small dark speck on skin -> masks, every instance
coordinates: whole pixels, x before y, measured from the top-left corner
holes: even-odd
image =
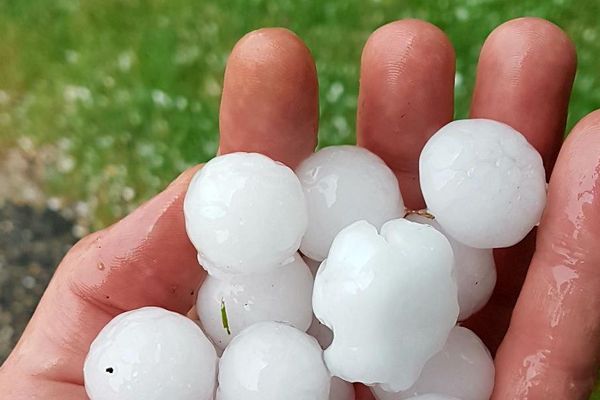
[[[112,374],[114,371],[115,370],[111,367],[107,367],[105,371],[110,374]]]
[[[476,280],[475,285],[478,285],[478,281],[477,282]]]
[[[171,286],[170,291],[172,294],[176,294],[175,293],[177,289],[177,286]]]
[[[190,293],[191,297],[192,296],[196,293],[195,292],[193,289]]]
[[[105,297],[106,299],[110,299],[110,296],[106,295]]]

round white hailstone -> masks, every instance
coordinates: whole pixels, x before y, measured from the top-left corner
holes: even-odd
[[[364,221],[359,221],[342,230],[334,240],[328,257],[317,273],[313,294],[313,310],[318,319],[333,330],[334,336],[332,344],[324,353],[326,363],[333,375],[350,382],[361,382],[369,385],[379,383],[391,391],[405,390],[415,382],[427,360],[442,349],[450,331],[456,323],[458,314],[457,289],[453,274],[453,256],[451,246],[443,235],[431,227],[397,218],[384,224],[379,235],[374,226]]]
[[[467,246],[457,241],[447,234],[436,220],[415,214],[410,214],[406,218],[411,221],[426,224],[431,226],[445,235],[452,247],[455,259],[455,276],[458,288],[458,299],[460,311],[458,321],[463,321],[485,306],[492,294],[495,286],[497,277],[493,253],[492,249],[478,249]]]
[[[330,346],[333,340],[333,332],[325,325],[320,322],[317,318],[313,316],[313,319],[311,324],[307,331],[308,334],[313,337],[317,340],[322,349],[325,349]]]
[[[196,306],[203,329],[219,349],[224,349],[237,334],[247,327],[255,323],[263,321],[273,321],[286,322],[303,331],[308,329],[312,320],[312,300],[313,276],[301,257],[297,253],[293,262],[273,271],[261,274],[235,276],[227,280],[222,280],[215,277],[208,276],[200,288]]]
[[[245,274],[269,271],[287,263],[298,249],[307,226],[307,209],[301,185],[291,169],[263,155],[255,153],[234,153],[214,158],[196,173],[189,186],[184,203],[184,210],[187,234],[199,253],[199,261],[208,272],[214,275]]]
[[[333,239],[343,228],[359,220],[365,220],[379,228],[387,221],[404,216],[405,211],[403,201],[395,175],[379,157],[364,148],[353,146],[335,146],[322,149],[308,158],[297,168],[296,172],[303,188],[308,206],[309,221],[307,230],[300,247],[301,252],[314,260],[321,261],[326,258]]]
[[[216,382],[217,357],[214,347],[196,324],[185,316],[156,307],[147,307],[121,314],[106,325],[92,343],[84,365],[84,378],[86,391],[91,400],[135,400],[139,399],[154,400],[168,399],[189,400],[213,400]]]
[[[421,189],[428,208],[449,235],[468,246],[479,248],[496,248],[512,246],[522,240],[540,220],[546,201],[546,178],[541,156],[527,141],[524,136],[506,124],[486,119],[456,120],[441,128],[426,144],[420,156],[419,168]]]
[[[350,383],[343,380],[337,377],[333,377],[331,380],[331,386],[330,391],[329,400],[355,400],[355,393],[354,386]]]
[[[372,388],[378,400],[397,400],[412,399],[416,396],[431,393],[442,393],[449,396],[453,396],[465,400],[488,400],[493,391],[495,370],[493,360],[488,350],[481,340],[471,331],[463,327],[454,327],[443,350],[427,362],[417,382],[408,390],[398,393],[388,393],[377,387]]]
[[[249,327],[234,338],[224,352],[219,364],[219,386],[217,393],[216,400],[306,400],[327,400],[329,396],[331,378],[323,361],[322,351],[315,339],[303,332],[286,324],[274,322],[260,322]]]

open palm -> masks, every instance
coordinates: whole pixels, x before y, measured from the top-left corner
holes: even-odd
[[[502,25],[491,34],[482,49],[470,116],[500,120],[521,131],[542,155],[548,175],[553,170],[547,207],[536,237],[532,234],[515,247],[497,251],[498,286],[488,306],[466,323],[496,352],[497,374],[493,399],[583,399],[592,388],[600,343],[600,246],[600,197],[596,196],[600,164],[600,112],[589,115],[574,129],[556,161],[563,138],[569,96],[575,72],[576,57],[572,43],[558,27],[539,19],[518,19]],[[65,256],[17,347],[0,370],[0,397],[10,399],[43,399],[86,400],[81,367],[91,341],[109,320],[121,312],[152,304],[186,314],[195,301],[195,291],[205,275],[185,234],[182,203],[193,169],[185,172],[163,192],[115,225],[85,238]],[[379,154],[397,174],[407,206],[416,209],[424,207],[418,184],[418,156],[427,138],[453,118],[455,58],[451,44],[440,30],[422,21],[406,20],[385,25],[371,36],[363,52],[357,122],[357,143]],[[310,53],[298,38],[284,29],[264,29],[248,34],[235,47],[227,64],[220,116],[220,152],[258,151],[294,167],[315,149],[319,110],[316,70]],[[372,398],[366,388],[357,386],[359,400]]]

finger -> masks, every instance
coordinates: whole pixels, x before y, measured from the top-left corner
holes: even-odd
[[[451,44],[443,32],[429,23],[417,20],[402,20],[385,25],[373,33],[366,43],[362,56],[359,101],[357,117],[357,143],[377,154],[396,172],[404,199],[409,208],[423,208],[424,203],[418,184],[418,158],[427,139],[441,127],[452,120],[453,112],[453,90],[455,70],[455,55]]]
[[[562,30],[545,20],[534,18],[522,18],[507,22],[499,27],[488,37],[481,51],[470,117],[494,119],[508,124],[523,133],[542,156],[548,177],[552,168],[563,137],[569,97],[575,73],[576,61],[574,46]],[[495,251],[498,274],[497,288],[486,308],[466,324],[476,331],[493,351],[497,348],[505,333],[515,301],[524,279],[534,247],[535,236],[532,232],[521,244],[512,248]]]
[[[354,384],[356,400],[374,400],[375,398],[370,389],[366,386],[362,384]]]
[[[237,151],[260,152],[294,167],[314,150],[317,142],[318,114],[318,88],[315,64],[308,49],[298,37],[287,29],[262,29],[249,33],[240,40],[231,53],[226,68],[220,112],[220,153],[228,153]]]
[[[107,322],[121,312],[147,306],[159,306],[182,313],[190,309],[194,302],[196,289],[204,275],[196,260],[196,252],[186,236],[183,213],[183,199],[190,180],[197,167],[184,173],[163,192],[121,221],[109,228],[89,236],[77,244],[62,261],[21,339],[6,364],[7,368],[26,376],[47,380],[83,384],[82,371],[83,361],[92,340]]]
[[[555,25],[545,20],[537,18],[520,18],[506,23],[495,29],[485,42],[481,52],[470,114],[472,118],[488,118],[507,123],[525,135],[529,141],[542,155],[548,176],[551,172],[563,138],[571,90],[576,68],[576,57],[574,45],[563,31]]]
[[[598,243],[600,233],[600,110],[587,117],[576,126],[561,151],[549,186],[548,203],[538,232],[537,247],[522,292],[516,305],[510,327],[497,356],[497,376],[494,400],[522,398],[533,399],[585,399],[592,388],[600,353],[600,250]]]

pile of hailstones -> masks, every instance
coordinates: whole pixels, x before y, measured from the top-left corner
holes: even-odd
[[[198,252],[199,263],[210,273],[199,290],[197,308],[200,323],[161,308],[149,307],[125,313],[111,321],[93,341],[84,369],[86,391],[92,400],[174,399],[183,400],[354,400],[353,381],[369,385],[376,399],[488,400],[494,384],[494,367],[489,351],[473,332],[457,324],[483,307],[491,295],[497,278],[491,249],[516,245],[538,222],[545,206],[546,180],[541,157],[520,133],[504,124],[489,120],[460,120],[443,127],[426,143],[419,160],[420,185],[428,210],[406,211],[395,174],[376,155],[356,146],[327,147],[310,156],[295,171],[261,154],[235,153],[213,158],[194,176],[186,195],[184,207],[187,233]]]

